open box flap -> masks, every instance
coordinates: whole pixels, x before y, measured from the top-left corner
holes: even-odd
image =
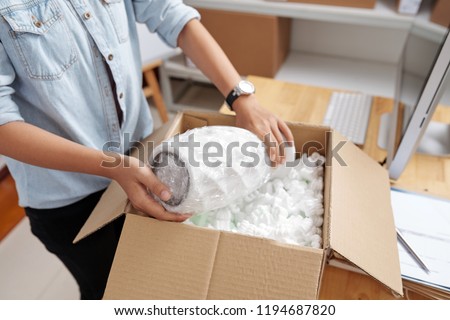
[[[331,174],[330,203],[330,242],[331,248],[353,264],[397,293],[403,295],[402,284],[396,234],[390,198],[390,187],[387,171],[352,143],[342,143],[348,140],[336,132],[330,133],[333,153],[329,154],[328,161],[332,161]]]
[[[73,242],[76,243],[91,234],[98,230],[107,224],[121,216],[124,212],[124,209],[127,203],[127,196],[119,184],[114,181],[113,180],[109,186],[103,194],[101,198],[91,214],[77,235]]]
[[[159,221],[131,214],[127,214],[125,223],[108,280],[103,299],[213,299],[316,299],[324,254],[322,250],[280,244],[275,241],[175,223]]]
[[[75,243],[86,237],[121,216],[124,212],[128,202],[127,195],[118,183],[113,180],[104,193],[91,214],[77,235],[73,242]],[[144,144],[151,148],[151,144],[145,142],[153,141],[155,146],[165,139],[169,133],[169,129],[172,127],[172,123],[170,122],[158,129],[148,137],[142,141],[142,143],[132,150],[131,155],[140,158],[145,159],[150,151],[145,148],[143,149]]]

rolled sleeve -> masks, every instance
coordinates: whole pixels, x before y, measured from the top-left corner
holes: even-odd
[[[5,51],[2,43],[0,41],[0,126],[10,122],[15,121],[24,121],[20,114],[19,109],[17,105],[12,99],[11,95],[14,93],[14,89],[10,87],[15,78],[15,73],[10,61]]]
[[[192,19],[199,19],[200,15],[197,10],[184,4],[181,0],[134,0],[134,9],[137,22],[145,23],[151,32],[156,32],[166,43],[172,47],[176,47],[177,43],[178,37],[184,26]]]

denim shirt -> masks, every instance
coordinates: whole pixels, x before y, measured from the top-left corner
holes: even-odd
[[[148,106],[142,91],[142,69],[135,22],[145,23],[151,32],[155,32],[170,45],[175,47],[179,33],[188,21],[199,17],[198,12],[178,0],[0,0],[0,125],[15,121],[24,121],[60,136],[89,147],[101,150],[107,145],[119,146],[115,151],[122,153],[129,149],[133,141],[137,141],[151,133],[153,125]],[[47,169],[29,165],[7,158],[7,165],[16,182],[20,205],[36,208],[54,208],[71,204],[92,193],[106,187],[110,181],[102,177]]]

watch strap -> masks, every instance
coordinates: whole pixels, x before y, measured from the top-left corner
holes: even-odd
[[[228,95],[225,100],[231,111],[232,110],[233,112],[233,108],[232,106],[234,101],[240,96],[234,88]]]

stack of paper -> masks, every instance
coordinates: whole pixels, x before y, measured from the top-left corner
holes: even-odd
[[[419,265],[399,242],[398,248],[400,257],[402,277],[406,280],[404,283],[405,289],[409,289],[433,298],[439,298],[450,299],[450,201],[416,193],[409,192],[393,188],[391,191],[392,203],[396,226],[414,251],[420,257],[430,270],[429,274],[419,266]]]

